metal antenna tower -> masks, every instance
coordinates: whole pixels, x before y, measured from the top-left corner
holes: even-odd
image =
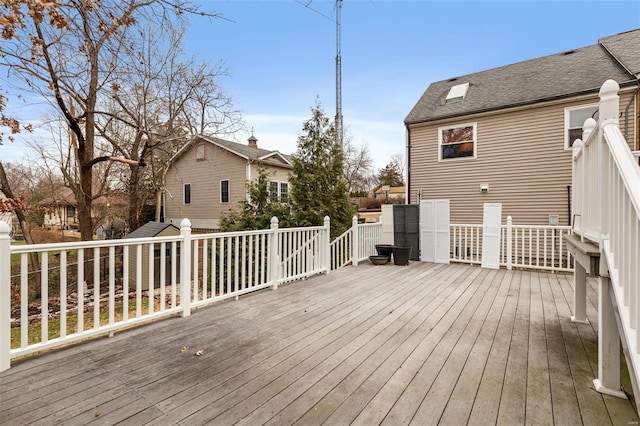
[[[342,104],[342,92],[341,69],[341,16],[342,0],[336,0],[336,112],[335,123],[337,140],[341,147],[343,144],[343,127]]]

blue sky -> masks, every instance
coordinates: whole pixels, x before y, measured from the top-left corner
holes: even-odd
[[[356,144],[366,143],[372,155],[376,170],[386,165],[393,154],[405,154],[404,119],[430,83],[598,43],[598,38],[640,28],[640,1],[514,1],[343,0],[342,17],[342,103],[345,128]],[[335,116],[335,71],[336,37],[334,0],[196,0],[203,10],[220,13],[225,19],[194,19],[186,38],[186,53],[198,55],[213,62],[224,61],[230,75],[219,81],[226,92],[232,96],[247,125],[247,131],[238,133],[234,139],[245,143],[252,126],[260,147],[293,154],[302,126],[318,96],[327,116]],[[21,142],[0,146],[0,158],[15,162],[22,158]]]

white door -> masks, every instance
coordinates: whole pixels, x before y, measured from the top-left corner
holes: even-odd
[[[420,232],[421,260],[425,262],[440,263],[449,263],[450,256],[449,249],[449,243],[450,239],[449,232],[449,200],[422,200],[420,204]]]
[[[500,250],[501,228],[501,213],[502,207],[501,203],[485,203],[483,210],[483,234],[482,257],[481,265],[483,268],[500,269]]]

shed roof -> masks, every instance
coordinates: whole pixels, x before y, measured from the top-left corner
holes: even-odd
[[[173,228],[179,232],[179,228],[174,225],[170,223],[155,222],[151,221],[143,225],[125,236],[123,238],[138,238],[155,237],[163,231],[168,228]]]
[[[405,124],[412,124],[525,105],[550,100],[571,97],[592,92],[596,94],[607,79],[615,79],[621,87],[638,82],[635,76],[640,70],[640,29],[602,38],[597,44],[509,65],[432,83],[427,89],[405,119]],[[468,82],[470,86],[464,100],[446,104],[446,97],[451,87]]]

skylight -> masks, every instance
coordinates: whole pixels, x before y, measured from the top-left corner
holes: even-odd
[[[467,83],[456,85],[451,88],[446,98],[446,103],[456,102],[457,101],[461,101],[465,98],[467,91],[469,87],[468,81]]]

